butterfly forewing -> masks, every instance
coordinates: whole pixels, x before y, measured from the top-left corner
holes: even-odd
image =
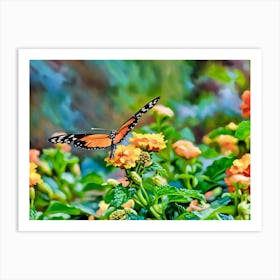
[[[116,134],[114,144],[116,144],[123,140],[125,137],[137,124],[142,115],[149,111],[151,108],[155,106],[155,105],[158,101],[160,97],[156,97],[144,106],[136,113],[121,126],[118,130]]]
[[[50,138],[49,141],[53,143],[64,143],[71,144],[71,143],[75,146],[82,148],[91,149],[104,149],[110,146],[111,144],[111,139],[110,139],[108,134],[69,134],[67,135],[60,135]]]

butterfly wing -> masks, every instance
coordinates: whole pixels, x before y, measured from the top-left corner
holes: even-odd
[[[114,138],[114,144],[117,144],[122,141],[125,137],[137,124],[142,115],[149,111],[151,108],[155,106],[158,101],[160,97],[158,96],[152,100],[144,106],[136,113],[130,118],[118,129]]]
[[[73,144],[73,145],[81,148],[90,149],[104,149],[110,147],[111,145],[112,140],[109,138],[109,134],[68,134],[66,135],[61,135],[55,136],[49,139],[49,142],[54,143],[62,143]]]

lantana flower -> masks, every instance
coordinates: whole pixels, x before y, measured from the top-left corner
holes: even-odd
[[[141,150],[133,145],[123,146],[125,145],[118,145],[116,149],[114,157],[111,159],[108,157],[104,160],[116,167],[119,167],[123,169],[129,169],[136,166],[137,161],[141,158],[140,157]]]
[[[135,145],[135,147],[148,151],[152,151],[156,152],[166,148],[166,144],[164,139],[164,135],[162,133],[156,134],[141,134],[133,132],[133,137],[128,140],[131,142]]]
[[[202,205],[199,205],[199,203],[197,199],[193,199],[195,200],[192,200],[186,210],[190,212],[194,210],[195,211],[201,211],[205,209],[210,207],[210,204],[206,203]]]
[[[227,128],[234,131],[238,128],[238,124],[237,126],[234,122],[230,122],[227,126],[226,124],[226,128]]]
[[[197,147],[191,142],[187,140],[179,140],[173,144],[172,145],[177,155],[184,157],[187,159],[190,159],[198,157],[201,153],[200,149]]]
[[[218,143],[221,149],[221,153],[226,156],[233,154],[237,155],[239,151],[238,145],[238,139],[231,135],[225,135],[221,134],[214,139],[214,142]]]
[[[40,174],[38,174],[36,170],[37,166],[34,162],[30,162],[30,177],[29,175],[30,183],[30,187],[32,187],[37,184],[43,182],[43,181]]]
[[[46,161],[40,159],[40,151],[36,149],[30,149],[29,154],[29,161],[36,164],[37,166],[38,168],[39,166],[40,171],[44,172],[45,174],[50,175],[52,174],[52,171],[49,165]]]
[[[242,103],[240,107],[240,108],[242,112],[242,117],[245,118],[250,118],[250,90],[246,90],[246,92],[245,90],[241,97],[242,99]]]
[[[232,165],[228,170],[227,168],[226,173],[227,177],[225,178],[224,179],[226,183],[228,186],[228,191],[231,192],[235,191],[234,185],[239,185],[243,187],[244,189],[248,189],[250,185],[250,153],[249,155],[248,153],[244,155],[239,159],[234,160]]]
[[[40,151],[36,149],[30,149],[29,154],[29,161],[35,163],[37,166],[40,161],[39,157],[40,153]]]
[[[174,115],[174,113],[170,108],[160,104],[157,105],[156,104],[152,110],[156,112],[157,114],[165,117],[165,116],[169,117],[173,117]]]

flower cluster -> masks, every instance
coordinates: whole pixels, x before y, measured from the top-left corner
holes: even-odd
[[[31,162],[30,163],[30,168],[29,179],[29,183],[30,187],[32,187],[39,183],[43,182],[42,181],[41,175],[37,173],[37,169],[36,171],[37,165],[35,163]]]
[[[182,156],[180,157],[185,157],[186,159],[190,159],[198,157],[201,153],[200,149],[193,144],[192,142],[185,140],[179,140],[172,145],[177,155]]]
[[[245,118],[250,118],[250,90],[246,90],[246,92],[245,90],[241,97],[242,99],[242,103],[240,107],[240,108],[242,112],[242,117]]]
[[[228,187],[228,191],[231,192],[235,191],[235,186],[237,186],[242,189],[248,189],[250,185],[250,153],[249,155],[248,153],[244,155],[239,159],[234,160],[232,165],[228,170],[227,168],[226,173],[227,177],[224,179]]]
[[[144,166],[148,166],[152,163],[148,152],[157,152],[165,148],[166,146],[164,139],[163,133],[157,134],[145,134],[133,133],[133,137],[128,140],[133,143],[127,146],[122,145],[118,145],[115,152],[114,157],[111,159],[108,157],[104,160],[116,167],[120,167],[122,169],[129,169],[135,167],[138,162]]]
[[[141,134],[133,132],[133,137],[128,140],[133,143],[135,146],[136,147],[146,151],[156,152],[166,148],[166,144],[164,140],[164,137],[162,133],[156,134]]]
[[[118,145],[115,152],[114,157],[111,159],[108,157],[104,160],[110,163],[116,167],[119,167],[123,169],[129,169],[136,166],[136,163],[139,159],[141,151],[139,148],[136,148],[132,145],[125,146],[123,145]]]
[[[154,106],[153,111],[156,112],[157,115],[165,117],[173,117],[174,115],[174,113],[170,108],[160,104]]]

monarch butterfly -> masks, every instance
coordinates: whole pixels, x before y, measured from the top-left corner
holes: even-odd
[[[100,131],[107,131],[107,133],[80,134],[68,134],[58,135],[48,139],[49,142],[54,143],[64,143],[71,144],[71,143],[75,146],[82,148],[89,149],[105,149],[110,147],[110,159],[113,158],[116,147],[116,145],[120,143],[125,137],[137,124],[142,115],[155,106],[158,101],[160,97],[158,96],[152,100],[144,106],[124,123],[123,123],[119,129],[109,130],[104,129],[100,128],[92,128],[93,130]]]

